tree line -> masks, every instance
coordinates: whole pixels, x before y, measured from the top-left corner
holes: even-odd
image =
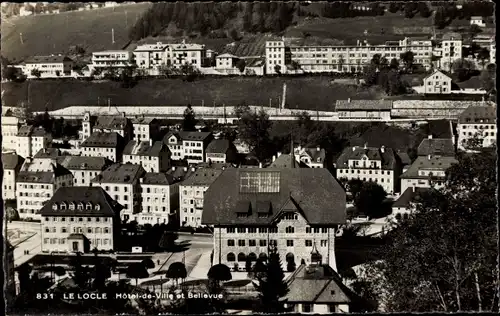
[[[248,32],[280,32],[286,29],[292,22],[293,18],[293,14],[298,4],[293,2],[288,3],[272,2],[241,3],[227,2],[217,3],[213,2],[193,3],[180,2],[168,3],[163,2],[153,4],[151,8],[144,13],[131,28],[129,32],[129,39],[136,41],[151,36],[157,36],[161,34],[164,29],[173,24],[179,29],[183,30],[188,34],[195,32],[205,35],[209,35],[209,33],[226,29],[230,29],[232,23],[238,16],[242,16],[243,23],[242,30]]]
[[[350,18],[360,16],[379,16],[384,15],[385,10],[384,6],[377,3],[369,4],[369,10],[361,10],[355,9],[351,3],[347,2],[333,2],[331,3],[324,4],[321,10],[321,16],[328,18]]]

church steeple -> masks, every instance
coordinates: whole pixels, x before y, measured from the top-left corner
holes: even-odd
[[[291,158],[290,164],[290,168],[296,168],[296,163],[294,154],[294,150],[293,135],[291,135],[290,153],[290,160]]]

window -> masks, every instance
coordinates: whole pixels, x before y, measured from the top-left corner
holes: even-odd
[[[230,246],[230,247],[235,245],[235,244],[234,240],[230,239],[231,240],[227,240],[227,245]]]
[[[243,247],[245,246],[245,240],[238,240],[238,246]]]
[[[286,243],[287,247],[293,247],[293,244],[294,246],[293,240],[287,240]]]
[[[238,233],[246,233],[246,228],[239,228],[237,229]]]
[[[253,227],[252,228],[248,228],[248,233],[256,233],[257,232],[257,228]]]
[[[321,233],[327,233],[328,232],[328,228],[324,227],[322,228],[321,229]]]
[[[306,227],[306,233],[311,233],[311,227]]]
[[[267,246],[267,240],[259,240],[259,244],[262,248],[263,247]]]
[[[249,246],[251,247],[255,247],[256,245],[256,240],[249,240]]]
[[[235,233],[235,228],[233,227],[229,227],[225,230],[227,230],[227,233]]]
[[[285,232],[288,233],[294,233],[294,227],[290,226],[288,226],[287,228],[286,226]]]
[[[308,247],[312,247],[312,240],[305,240],[305,246]]]
[[[321,248],[322,247],[326,247],[327,245],[327,240],[321,240],[320,243]]]
[[[314,229],[314,233],[319,233],[320,232],[320,228],[316,227]]]
[[[312,306],[312,304],[302,304],[302,312],[308,313],[313,311]]]

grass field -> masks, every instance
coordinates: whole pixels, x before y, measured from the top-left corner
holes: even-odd
[[[140,81],[136,86],[130,89],[122,88],[118,82],[93,82],[70,80],[66,81],[56,80],[29,81],[21,83],[6,83],[2,84],[4,103],[8,106],[20,106],[24,101],[27,105],[29,95],[30,108],[34,111],[43,111],[46,107],[50,110],[55,110],[74,105],[98,105],[98,99],[103,106],[110,97],[112,105],[188,105],[201,105],[203,99],[206,106],[210,106],[214,103],[232,106],[245,102],[249,105],[268,105],[271,97],[273,106],[278,105],[278,99],[282,96],[283,83],[287,83],[287,103],[289,108],[333,110],[336,99],[379,99],[385,96],[374,90],[331,83],[331,77],[277,78],[246,78],[242,77],[224,78],[205,78],[192,82],[186,82],[179,79],[152,79]]]
[[[20,61],[31,55],[44,55],[67,52],[71,45],[80,45],[88,52],[110,49],[121,49],[128,44],[128,29],[151,4],[147,3],[139,3],[109,8],[103,8],[86,11],[77,11],[55,14],[20,17],[3,20],[1,24],[1,55],[12,61]],[[112,28],[114,30],[115,44],[112,43]],[[22,33],[23,44],[21,42],[20,33]]]

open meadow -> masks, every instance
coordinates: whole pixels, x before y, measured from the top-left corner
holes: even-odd
[[[180,79],[147,79],[139,81],[137,85],[132,88],[122,88],[119,82],[104,81],[54,80],[37,80],[20,83],[9,82],[2,84],[4,103],[8,106],[20,106],[25,102],[34,111],[42,111],[46,108],[52,111],[70,106],[101,105],[106,105],[108,97],[113,105],[121,106],[146,105],[157,106],[190,104],[200,106],[203,101],[205,106],[222,105],[232,106],[244,103],[251,105],[269,105],[271,98],[272,106],[277,106],[282,94],[284,82],[287,86],[287,95],[286,102],[288,108],[320,110],[333,110],[335,101],[341,99],[379,99],[385,96],[376,90],[331,83],[332,78],[328,76],[317,76],[296,78],[290,77],[280,77],[266,78],[244,77],[219,78],[207,77],[191,82],[184,81]]]

